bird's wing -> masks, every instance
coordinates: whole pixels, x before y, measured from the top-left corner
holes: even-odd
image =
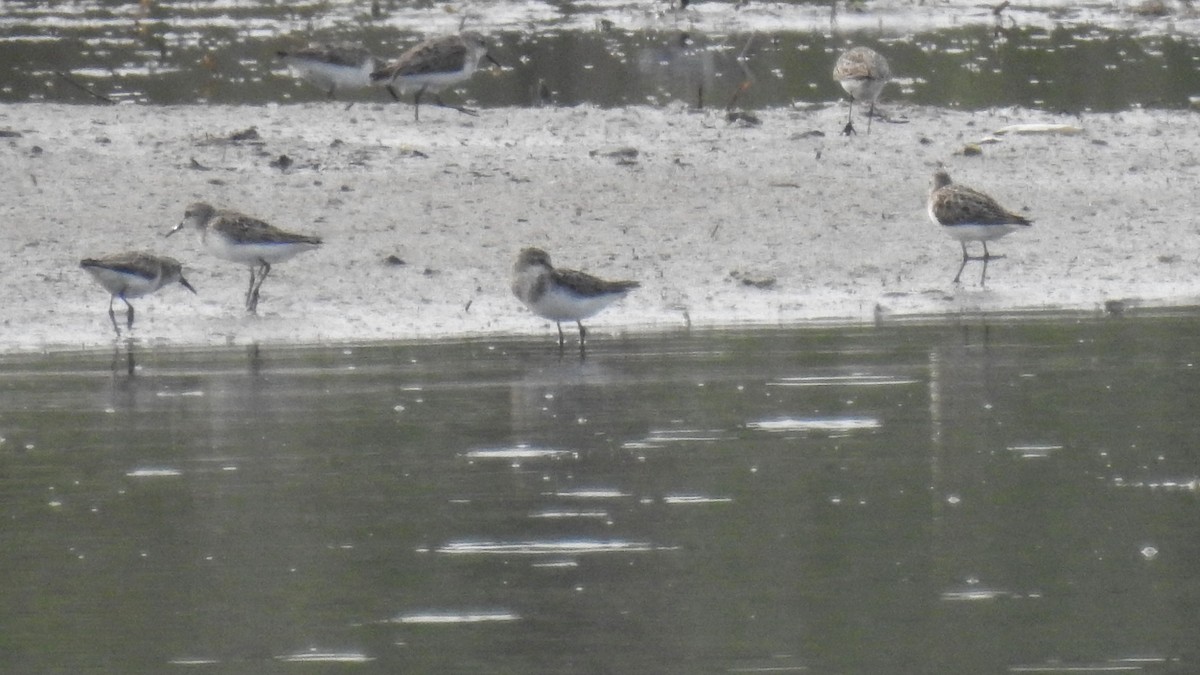
[[[393,77],[399,76],[454,72],[462,69],[467,55],[466,46],[460,43],[432,42],[427,42],[413,48],[400,57],[396,63],[391,67]]]
[[[1018,214],[1010,212],[988,195],[973,189],[957,185],[950,185],[937,190],[933,198],[933,213],[941,225],[960,225],[969,224],[992,225],[1014,224],[1019,225],[1029,225],[1033,222]]]
[[[634,281],[608,281],[583,272],[567,269],[554,269],[553,274],[556,282],[580,296],[591,297],[615,293],[621,293],[638,287],[641,283]]]
[[[222,232],[241,242],[274,244],[283,243],[301,243],[320,244],[322,239],[313,236],[291,233],[279,229],[261,220],[237,212],[221,212],[210,228]]]
[[[134,252],[110,255],[99,259],[84,259],[80,265],[85,268],[99,268],[152,280],[160,274],[163,262],[153,256]]]

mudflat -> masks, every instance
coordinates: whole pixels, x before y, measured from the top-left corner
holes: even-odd
[[[818,321],[860,322],[970,312],[1083,311],[1191,306],[1200,300],[1200,240],[1196,188],[1200,183],[1200,128],[1194,112],[1151,110],[1069,116],[1019,108],[970,112],[889,104],[867,133],[859,110],[859,136],[841,137],[846,104],[767,109],[730,121],[724,111],[666,107],[489,108],[475,118],[432,106],[416,124],[406,105],[323,103],[260,106],[77,106],[41,103],[0,105],[0,209],[9,261],[0,268],[0,350],[88,347],[112,342],[107,293],[77,266],[81,258],[143,249],[178,258],[199,295],[172,286],[137,301],[135,336],[149,342],[191,345],[261,342],[311,343],[545,332],[549,323],[530,314],[509,291],[510,268],[522,246],[547,249],[556,264],[609,278],[638,279],[643,287],[588,322],[594,333],[733,325],[790,325]],[[255,317],[242,311],[249,270],[208,253],[193,229],[164,238],[194,200],[241,211],[286,230],[323,237],[321,248],[272,267]],[[941,164],[956,182],[982,190],[1036,224],[993,243],[986,286],[979,286],[979,263],[969,263],[960,285],[951,282],[960,261],[960,246],[929,220],[925,205],[931,175]]]

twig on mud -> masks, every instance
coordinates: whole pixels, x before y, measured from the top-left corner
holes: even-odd
[[[115,101],[90,89],[77,81],[62,71],[55,71],[55,74],[69,84],[77,88],[91,96],[99,100],[109,104],[115,104]]]

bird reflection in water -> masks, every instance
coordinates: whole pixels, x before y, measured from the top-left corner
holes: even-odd
[[[119,338],[114,340],[113,347],[113,355],[110,368],[114,376],[120,375],[122,369],[128,377],[133,377],[136,370],[136,365],[135,348],[136,340],[130,337],[123,340]]]

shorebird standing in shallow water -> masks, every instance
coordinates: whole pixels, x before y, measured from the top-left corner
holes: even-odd
[[[948,235],[960,242],[962,249],[962,262],[953,281],[958,284],[962,272],[969,260],[980,260],[984,263],[979,285],[984,285],[989,260],[1004,256],[992,256],[988,250],[986,242],[1000,238],[1018,229],[1032,225],[1033,221],[1007,210],[988,195],[968,187],[954,184],[945,169],[939,169],[934,173],[927,204],[928,212],[934,223],[940,225]],[[966,245],[969,241],[982,242],[983,256],[969,256]]]
[[[852,124],[852,116],[854,101],[869,102],[867,134],[869,134],[876,101],[885,86],[892,76],[887,60],[871,48],[860,46],[844,51],[836,61],[832,76],[851,97],[850,108],[847,124],[842,131],[845,136],[856,132]]]
[[[304,48],[292,51],[278,51],[277,55],[289,66],[295,76],[306,81],[323,90],[331,100],[339,90],[368,88],[372,85],[371,74],[383,64],[362,46],[349,43],[313,43]]]
[[[80,263],[81,268],[88,272],[111,294],[108,313],[118,337],[120,332],[113,307],[114,300],[119,298],[127,305],[127,328],[131,330],[134,322],[134,309],[129,299],[150,294],[168,284],[177,282],[192,292],[197,292],[183,276],[181,264],[173,258],[141,252],[127,252],[96,258],[85,258]]]
[[[480,61],[485,58],[495,65],[500,65],[488,52],[486,43],[480,34],[469,31],[460,34],[433,38],[420,43],[406,51],[395,61],[370,74],[372,82],[383,83],[395,100],[400,100],[396,85],[404,93],[415,88],[414,103],[414,117],[419,122],[419,105],[422,97],[426,91],[432,92],[438,105],[452,108],[466,114],[475,115],[475,111],[464,107],[448,105],[441,100],[439,93],[443,88],[469,79],[477,69]]]
[[[641,285],[636,281],[607,281],[583,272],[552,267],[549,253],[537,248],[525,248],[519,254],[513,269],[512,291],[536,315],[556,322],[558,328],[560,353],[563,349],[565,340],[561,325],[561,321],[576,321],[579,330],[580,354],[584,353],[586,332],[581,320],[595,314]]]
[[[245,308],[248,313],[256,313],[260,289],[273,264],[285,261],[302,252],[315,249],[323,243],[319,237],[286,232],[258,219],[231,210],[218,210],[206,203],[196,202],[187,207],[183,220],[169,232],[168,236],[189,225],[200,230],[204,244],[212,253],[224,259],[250,266],[250,281],[245,300]]]

